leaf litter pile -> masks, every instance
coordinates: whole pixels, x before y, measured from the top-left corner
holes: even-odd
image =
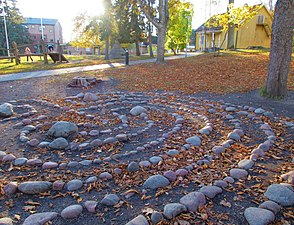
[[[14,116],[0,120],[0,126],[4,133],[14,135],[5,135],[1,144],[0,167],[0,218],[9,217],[17,224],[22,224],[28,216],[44,212],[54,212],[58,214],[48,224],[124,224],[141,214],[152,224],[151,216],[155,210],[163,214],[165,205],[172,203],[179,203],[182,197],[192,192],[198,191],[204,186],[214,185],[216,181],[229,177],[231,169],[238,168],[238,163],[242,160],[250,158],[253,150],[267,139],[268,135],[260,127],[265,124],[271,127],[270,133],[277,138],[265,155],[257,158],[252,168],[247,169],[248,175],[233,182],[222,188],[222,192],[211,198],[206,196],[206,204],[199,206],[196,211],[184,211],[168,219],[165,215],[158,224],[184,225],[189,224],[247,224],[243,214],[247,207],[256,207],[267,199],[264,194],[269,185],[288,181],[280,176],[293,170],[293,118],[267,116],[257,113],[250,107],[234,105],[220,101],[211,101],[186,95],[201,91],[223,93],[256,89],[263,85],[268,61],[266,56],[258,55],[216,57],[206,56],[170,62],[162,66],[152,64],[140,65],[128,68],[102,72],[111,75],[121,81],[118,88],[135,92],[122,91],[96,94],[91,102],[82,95],[56,100],[44,97],[40,100],[20,100],[11,102],[14,108]],[[49,145],[56,138],[49,135],[49,130],[57,121],[67,121],[77,125],[79,133],[65,138],[69,145],[59,150]],[[51,183],[47,189],[34,194],[25,193],[20,185],[28,181],[45,181]],[[274,224],[291,224],[294,218],[293,207],[282,207],[281,211],[277,213]],[[212,148],[222,145],[228,140],[228,136],[235,128],[242,129],[244,133],[238,141],[231,142],[224,152],[216,153]],[[169,183],[155,189],[147,188],[146,181],[155,174],[168,177]],[[81,205],[84,211],[76,214],[74,219],[65,218],[62,213],[65,208],[74,205]],[[104,197],[114,193],[119,199],[112,204],[102,203]],[[188,144],[187,139],[195,136],[201,137],[201,145]],[[83,184],[74,190],[70,189],[70,181],[80,180]],[[138,115],[131,115],[131,110],[137,106],[143,107],[144,111]],[[199,131],[207,125],[212,128],[207,134]],[[94,201],[94,209],[88,209],[85,204],[90,201]],[[232,60],[236,60],[234,68],[227,67]],[[17,188],[8,188],[13,181]],[[180,91],[186,94],[178,94],[168,91]],[[167,171],[172,172],[173,176],[167,176]],[[195,61],[195,66],[191,65],[191,60]]]

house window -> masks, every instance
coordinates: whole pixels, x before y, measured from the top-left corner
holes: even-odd
[[[45,41],[47,38],[47,36],[45,35],[43,37]]]
[[[258,24],[264,24],[264,16],[262,15],[258,15]]]
[[[50,39],[50,42],[54,42],[54,40],[52,39]]]
[[[42,27],[40,25],[39,27],[39,32],[41,32],[42,31]],[[45,29],[45,26],[43,26],[43,31]]]
[[[31,25],[31,28],[34,29],[36,27],[33,25]]]
[[[49,33],[52,33],[54,31],[51,29],[50,28]]]

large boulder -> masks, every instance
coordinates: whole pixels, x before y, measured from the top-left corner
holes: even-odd
[[[170,184],[169,180],[165,177],[161,175],[154,175],[150,176],[143,184],[144,188],[155,189],[164,187]]]
[[[61,138],[57,138],[50,143],[49,146],[51,149],[55,149],[60,150],[67,148],[69,144],[68,145],[68,141],[64,138],[60,137]]]
[[[4,117],[8,117],[13,115],[14,111],[13,110],[13,106],[9,103],[5,103],[1,105],[0,106],[0,116]]]
[[[134,107],[130,110],[130,114],[134,116],[140,115],[142,113],[146,113],[147,111],[144,107],[140,106],[136,106]]]
[[[50,136],[56,137],[56,138],[60,137],[67,138],[70,136],[73,136],[78,134],[78,126],[71,122],[62,121],[58,121],[60,122],[57,122],[49,129],[48,134]]]
[[[266,193],[265,191],[265,196],[271,200],[283,206],[293,206],[294,204],[294,192],[287,187],[283,185],[279,184],[273,184],[268,187]]]

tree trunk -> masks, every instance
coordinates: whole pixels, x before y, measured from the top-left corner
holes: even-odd
[[[109,60],[109,35],[106,35],[105,50],[105,57],[104,58],[105,60]]]
[[[164,61],[164,57],[165,47],[164,49],[166,34],[166,27],[162,26],[159,26],[158,29],[158,35],[157,52],[157,58],[156,63],[163,63]]]
[[[238,29],[236,32],[236,36],[235,47],[237,50],[238,38]]]
[[[150,10],[146,10],[146,3],[145,1],[141,1],[141,6],[143,9],[145,14],[149,21],[151,21],[154,26],[158,29],[158,34],[157,53],[157,58],[156,63],[163,63],[164,61],[164,47],[166,35],[166,32],[169,19],[168,4],[168,0],[159,0],[158,9],[159,19],[157,20],[151,15],[150,14]]]
[[[152,46],[152,33],[151,28],[151,24],[150,21],[148,25],[149,35],[149,46],[150,58],[154,58],[154,56]]]
[[[227,49],[231,49],[234,48],[234,24],[229,24],[228,27],[228,34],[227,45]],[[229,0],[229,4],[234,4],[234,0]]]
[[[136,56],[140,56],[141,55],[139,43],[139,40],[136,40]]]
[[[275,7],[275,11],[273,23],[272,28],[271,49],[270,54],[270,62],[268,70],[268,76],[266,86],[266,91],[268,96],[272,98],[283,98],[287,96],[287,84],[289,68],[290,63],[291,59],[292,49],[293,29],[294,25],[294,0],[278,0]]]

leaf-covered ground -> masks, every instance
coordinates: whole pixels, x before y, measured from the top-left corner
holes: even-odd
[[[122,69],[106,71],[105,74],[112,76],[122,82],[119,86],[122,89],[132,91],[150,91],[154,90],[179,91],[189,94],[206,91],[213,93],[222,93],[244,92],[258,89],[264,86],[266,80],[269,58],[269,54],[260,54],[232,53],[230,54],[224,54],[215,58],[213,54],[207,54],[195,57],[185,59],[168,61],[165,65],[147,64],[142,64]],[[289,77],[289,89],[294,91],[294,64],[292,61]]]

